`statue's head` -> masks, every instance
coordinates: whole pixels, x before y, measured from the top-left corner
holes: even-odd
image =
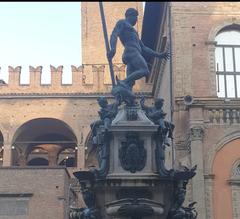
[[[108,101],[107,101],[106,97],[99,97],[97,100],[99,105],[102,107],[106,107],[108,105]]]
[[[125,13],[125,17],[132,26],[133,26],[135,25],[137,21],[138,11],[134,8],[128,8]]]
[[[164,99],[160,98],[157,98],[155,101],[155,107],[158,109],[162,108],[164,103]]]

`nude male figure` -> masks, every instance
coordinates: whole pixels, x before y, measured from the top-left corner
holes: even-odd
[[[138,15],[138,11],[133,8],[128,8],[125,13],[125,19],[119,20],[116,24],[111,35],[110,40],[110,45],[111,49],[108,55],[108,59],[112,59],[116,52],[117,38],[119,38],[124,47],[124,52],[122,58],[123,63],[127,65],[127,78],[121,81],[117,83],[131,90],[136,80],[149,75],[149,70],[146,62],[142,54],[144,52],[149,55],[156,57],[168,60],[170,56],[169,52],[158,53],[147,47],[143,43],[139,38],[137,31],[134,28],[135,23],[136,25]]]

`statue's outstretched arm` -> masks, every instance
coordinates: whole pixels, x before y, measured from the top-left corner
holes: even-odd
[[[160,53],[155,51],[148,47],[144,45],[142,41],[140,39],[140,44],[143,51],[149,55],[155,57],[167,60],[170,58],[170,53],[168,51]]]

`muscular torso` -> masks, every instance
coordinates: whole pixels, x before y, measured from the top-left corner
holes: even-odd
[[[140,53],[141,51],[140,41],[139,39],[137,31],[135,30],[133,26],[124,20],[120,20],[117,25],[117,28],[119,28],[119,38],[122,44],[124,45],[125,49],[132,48],[136,48]]]

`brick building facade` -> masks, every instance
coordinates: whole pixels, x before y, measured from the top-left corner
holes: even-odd
[[[155,48],[161,49],[165,46],[171,46],[172,52],[172,62],[160,62],[155,60],[153,63],[151,79],[156,82],[153,85],[155,97],[162,96],[166,101],[166,109],[172,110],[172,117],[175,125],[174,148],[174,163],[175,167],[183,165],[192,166],[197,165],[197,173],[189,187],[188,196],[188,201],[197,201],[198,218],[205,219],[236,219],[240,217],[239,205],[240,197],[240,176],[238,171],[240,158],[240,134],[239,93],[240,83],[239,78],[240,46],[240,3],[236,2],[173,2],[169,3],[147,3],[144,20],[147,23],[151,16],[157,16],[161,22],[155,24],[159,31],[155,36]],[[151,44],[150,36],[143,25],[143,39]],[[153,7],[158,8],[154,14],[149,12]]]
[[[197,173],[188,188],[187,201],[196,201],[200,219],[222,219],[239,218],[240,184],[240,139],[239,98],[220,97],[217,91],[215,50],[217,46],[216,38],[219,33],[233,29],[239,31],[240,19],[240,3],[232,2],[195,2],[147,3],[144,18],[142,12],[142,4],[138,2],[104,2],[109,35],[117,19],[124,17],[124,11],[130,7],[137,8],[140,14],[137,29],[139,33],[143,32],[142,37],[145,44],[160,52],[169,47],[172,51],[172,58],[169,62],[152,59],[148,59],[151,74],[146,83],[145,79],[138,81],[134,88],[135,92],[143,94],[148,97],[148,103],[152,102],[155,97],[163,97],[165,101],[165,111],[175,124],[173,148],[169,147],[166,151],[167,163],[168,167],[185,165],[189,166],[198,165]],[[97,119],[99,108],[96,99],[101,95],[106,95],[111,102],[111,83],[106,58],[101,25],[97,2],[82,2],[82,24],[83,66],[72,66],[73,83],[69,85],[63,85],[61,81],[63,66],[50,66],[51,80],[51,85],[40,85],[42,68],[29,66],[30,76],[30,85],[20,85],[21,66],[9,67],[9,83],[0,85],[0,103],[1,107],[0,140],[1,145],[0,160],[2,166],[0,173],[0,219],[36,219],[41,218],[56,219],[68,219],[67,213],[70,205],[78,205],[77,186],[72,176],[73,171],[86,168],[90,165],[96,163],[93,157],[94,151],[89,142],[91,122]],[[114,61],[114,70],[121,80],[125,76],[125,67],[121,62],[121,47],[119,47]],[[235,62],[234,75],[238,75],[237,66]],[[11,206],[11,212],[6,206]],[[50,207],[55,211],[50,211]]]

